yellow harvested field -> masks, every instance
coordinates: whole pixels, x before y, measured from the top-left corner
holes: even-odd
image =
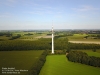
[[[75,43],[88,43],[93,44],[91,43],[96,44],[100,44],[100,41],[70,41],[68,42]]]

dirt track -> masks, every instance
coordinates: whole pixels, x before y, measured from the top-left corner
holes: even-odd
[[[70,41],[68,42],[77,43],[91,43],[96,44],[100,44],[100,42],[98,41]]]

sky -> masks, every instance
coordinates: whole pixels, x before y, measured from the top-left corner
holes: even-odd
[[[100,0],[0,0],[0,30],[7,30],[24,29],[51,29],[53,24],[55,30],[56,29],[100,29]]]

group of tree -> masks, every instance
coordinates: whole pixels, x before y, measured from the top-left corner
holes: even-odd
[[[41,38],[39,39],[34,41],[30,41],[18,40],[12,40],[4,41],[0,41],[0,51],[4,51],[15,50],[51,50],[52,43],[51,40],[52,42],[51,38]],[[73,50],[78,49],[100,49],[100,44],[92,44],[78,43],[69,43],[67,38],[65,37],[58,37],[60,38],[56,37],[55,36],[54,42],[54,46],[55,50],[65,50],[70,51],[68,50],[75,49]],[[11,39],[15,39],[16,37],[14,37]],[[19,35],[17,37],[18,38],[21,36]]]
[[[46,60],[46,55],[47,57],[48,51],[46,49],[42,54],[34,64],[32,68],[30,69],[27,75],[39,75],[40,71]]]
[[[51,50],[52,43],[51,40],[52,42],[51,38],[41,38],[39,39],[34,41],[30,41],[18,40],[12,40],[4,41],[0,41],[0,51],[7,51],[20,50]],[[57,38],[59,39],[55,39],[54,46],[55,46],[55,50],[63,50],[67,48],[68,40],[67,38]]]
[[[15,35],[17,36],[13,36],[9,39],[12,40],[22,37],[21,36],[20,34],[19,34]]]
[[[100,44],[92,44],[80,43],[69,43],[70,49],[100,49]]]
[[[67,54],[66,58],[67,57],[69,61],[76,62],[88,65],[98,67],[100,67],[100,57],[88,56],[85,52],[77,51],[71,51]]]
[[[87,38],[99,39],[100,39],[100,34],[92,34],[85,36],[84,38],[88,39]]]
[[[68,48],[68,39],[65,37],[58,37],[60,38],[55,38],[54,43],[55,50],[63,50]]]
[[[8,37],[12,36],[12,33],[8,32],[0,32],[0,36],[4,36]]]

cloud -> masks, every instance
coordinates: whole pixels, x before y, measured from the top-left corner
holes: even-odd
[[[87,5],[83,5],[79,8],[72,8],[73,10],[78,11],[83,11],[81,12],[90,11],[99,10],[99,8],[96,8],[92,6]]]
[[[81,6],[77,8],[73,8],[71,9],[75,11],[74,16],[81,18],[88,18],[89,19],[97,15],[98,13],[99,15],[99,12],[100,8],[97,8],[93,6],[87,5],[81,5]]]

